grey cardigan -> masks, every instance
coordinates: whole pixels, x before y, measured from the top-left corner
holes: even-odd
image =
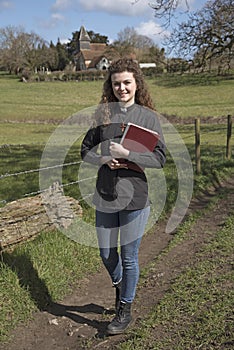
[[[96,185],[96,190],[93,198],[93,202],[98,210],[114,211],[125,210],[136,210],[144,208],[149,205],[147,180],[143,169],[147,167],[160,169],[164,166],[166,159],[166,149],[161,127],[157,113],[149,109],[136,104],[131,106],[126,109],[122,110],[117,102],[111,110],[110,124],[106,125],[98,125],[90,129],[85,136],[81,146],[81,158],[85,161],[99,166]],[[160,139],[153,152],[149,152],[139,153],[130,151],[127,161],[129,164],[129,169],[123,169],[111,170],[108,165],[100,165],[100,157],[110,155],[109,151],[110,141],[119,142],[123,133],[121,126],[124,122],[125,126],[129,122],[131,122],[152,130],[157,131],[160,135]],[[133,169],[132,164],[138,165],[139,171]],[[97,152],[100,147],[100,153]]]

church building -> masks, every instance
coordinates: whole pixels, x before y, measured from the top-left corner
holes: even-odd
[[[110,58],[106,52],[107,50],[107,45],[104,43],[91,43],[91,40],[84,26],[81,26],[77,50],[76,54],[74,56],[75,65],[77,70],[85,70],[90,69],[101,70],[105,70],[109,68],[110,62]]]

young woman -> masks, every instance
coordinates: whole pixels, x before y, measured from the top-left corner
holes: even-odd
[[[113,285],[116,289],[116,315],[107,328],[107,334],[119,334],[125,331],[131,322],[131,305],[135,297],[139,274],[138,253],[140,244],[150,212],[147,181],[144,171],[144,167],[163,168],[166,159],[164,142],[161,127],[141,71],[137,62],[131,59],[124,58],[113,62],[109,68],[107,78],[103,87],[103,92],[100,104],[95,113],[96,124],[88,131],[82,143],[81,154],[83,160],[99,166],[95,192],[93,202],[96,208],[96,228],[101,258],[111,278]],[[130,151],[119,143],[128,121],[159,133],[160,138],[153,151],[139,152]],[[120,254],[118,249],[120,245]]]

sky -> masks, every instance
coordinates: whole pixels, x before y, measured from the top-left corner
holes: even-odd
[[[119,33],[128,27],[133,28],[140,34],[148,36],[161,48],[164,34],[170,32],[171,28],[162,28],[163,22],[155,18],[154,11],[149,5],[154,0],[0,0],[0,29],[9,26],[20,26],[28,33],[33,32],[39,35],[49,43],[51,40],[56,45],[58,38],[63,42],[68,42],[72,37],[72,33],[79,30],[82,24],[87,31],[91,30],[102,35],[108,36],[109,42],[116,40]],[[189,10],[193,11],[201,8],[207,0],[186,0],[189,5]],[[186,12],[185,0],[181,0],[181,5],[177,12],[177,22],[185,19],[185,10]]]

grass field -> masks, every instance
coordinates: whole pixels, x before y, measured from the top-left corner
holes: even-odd
[[[16,78],[0,74],[0,81],[0,129],[0,175],[38,168],[44,146],[59,122],[80,110],[98,103],[101,93],[102,81],[86,82],[22,83]],[[43,307],[46,293],[50,295],[53,300],[61,299],[73,286],[87,274],[98,269],[100,262],[97,250],[81,246],[65,237],[57,231],[50,235],[43,233],[33,242],[29,242],[15,249],[12,253],[8,252],[4,253],[3,259],[0,263],[0,304],[1,308],[0,321],[1,325],[0,340],[7,339],[10,330],[21,321],[28,319],[33,311]],[[156,104],[160,112],[185,118],[199,116],[225,116],[229,114],[234,115],[233,92],[234,80],[208,80],[207,84],[193,84],[189,81],[178,84],[179,78],[174,78],[170,81],[159,78],[155,80],[147,80]],[[231,174],[233,170],[233,160],[225,160],[226,124],[212,125],[205,124],[202,128],[202,174],[194,179],[195,191],[207,188],[215,181]],[[21,197],[26,193],[38,190],[38,173],[0,179],[0,201],[11,201]],[[174,187],[177,177],[176,170],[172,160],[169,155],[165,171],[169,191],[165,211],[170,210],[175,202],[176,192]],[[178,126],[180,134],[187,146],[194,165],[194,125]],[[168,296],[168,302],[173,303],[173,298],[178,298],[178,293],[188,278],[185,274],[176,286],[174,294]],[[79,150],[76,144],[70,151],[66,158],[66,162],[79,160]],[[78,168],[74,166],[64,172],[67,181],[76,180]],[[157,318],[153,315],[153,322],[169,322],[157,309]],[[66,193],[77,198],[79,194],[72,186],[67,188]],[[192,337],[195,333],[189,330],[187,337]],[[40,285],[34,285],[35,280],[40,281]],[[31,298],[32,294],[37,295],[36,300]],[[34,293],[30,293],[30,288],[34,289]],[[28,280],[27,275],[33,276]],[[217,247],[221,241],[216,242]],[[170,315],[172,320],[175,315]]]
[[[13,122],[32,122],[37,123],[42,122],[51,123],[58,122],[65,119],[78,111],[98,103],[101,90],[101,82],[91,82],[93,88],[90,88],[90,82],[85,82],[80,84],[75,82],[67,83],[60,82],[46,83],[21,83],[18,78],[10,78],[4,75],[0,75],[0,86],[1,92],[0,103],[1,107],[0,114],[0,122],[8,121]]]
[[[56,123],[67,118],[77,112],[85,108],[98,104],[101,96],[103,81],[65,82],[56,82],[24,83],[20,82],[18,78],[11,77],[1,74],[0,77],[0,88],[1,92],[0,99],[0,123],[5,122],[31,122],[36,123],[41,122],[52,123]],[[182,117],[213,116],[221,116],[230,114],[234,115],[233,96],[234,80],[212,80],[206,79],[208,85],[203,85],[199,85],[195,76],[196,84],[191,84],[191,78],[184,81],[184,85],[176,86],[176,82],[182,80],[177,75],[176,80],[172,76],[171,84],[160,77],[153,79],[147,80],[150,91],[156,107],[160,113],[164,113],[168,115],[174,115]]]

